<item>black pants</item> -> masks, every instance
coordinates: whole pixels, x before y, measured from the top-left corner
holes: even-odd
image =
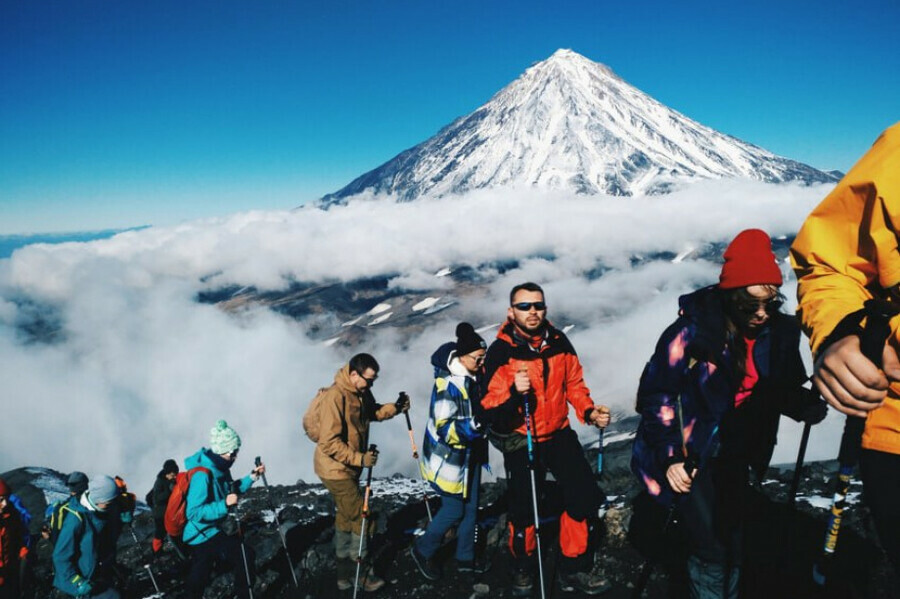
[[[0,599],[19,599],[20,595],[19,582],[19,564],[17,560],[3,568],[0,568],[0,579],[2,579],[2,583],[0,583]]]
[[[535,472],[538,499],[540,503],[540,489],[548,470],[552,473],[562,491],[564,511],[568,516],[561,520],[561,539],[566,535],[565,526],[572,521],[585,522],[596,515],[600,502],[600,494],[594,477],[575,432],[568,428],[557,432],[551,437],[536,444],[534,449],[536,465]],[[523,531],[534,524],[534,513],[527,447],[504,455],[504,463],[508,480],[509,518],[514,531]],[[591,567],[590,555],[587,551],[578,556],[571,557],[563,555],[560,565],[562,570],[567,572],[584,571]],[[514,551],[518,567],[526,567],[528,561],[521,551]],[[588,534],[586,529],[573,531],[574,535]]]
[[[243,599],[249,598],[249,591],[241,542],[239,537],[219,533],[210,540],[191,547],[191,567],[187,580],[187,595],[193,599],[201,599],[209,578],[210,573],[216,561],[228,562],[232,566],[234,577],[234,585],[237,596]],[[251,582],[255,580],[255,554],[249,545],[244,544],[246,551],[246,562]]]
[[[872,515],[879,539],[894,567],[896,575],[900,576],[900,455],[871,450],[863,450],[860,459],[860,467],[861,477],[864,484],[864,499]]]

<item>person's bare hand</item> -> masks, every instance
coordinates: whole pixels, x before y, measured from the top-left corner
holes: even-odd
[[[603,405],[597,404],[589,414],[589,422],[599,428],[606,428],[610,423],[611,417],[609,408]]]
[[[859,337],[854,335],[840,339],[826,349],[816,360],[814,370],[813,381],[823,398],[833,407],[842,413],[854,416],[864,417],[882,404],[891,381],[900,381],[900,359],[892,346],[886,343],[883,353],[883,372],[861,353]]]
[[[515,373],[514,383],[516,390],[519,394],[527,394],[531,389],[531,383],[527,368],[523,367]]]
[[[674,491],[678,493],[689,493],[690,491],[693,476],[695,476],[697,471],[695,468],[689,476],[684,467],[684,463],[676,463],[669,466],[666,473],[666,477],[669,484]]]
[[[238,501],[238,495],[234,493],[230,493],[225,497],[226,506],[229,507],[236,505]]]

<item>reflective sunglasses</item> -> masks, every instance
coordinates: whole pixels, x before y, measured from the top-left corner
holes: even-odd
[[[536,311],[542,311],[546,310],[546,303],[542,301],[538,301],[536,302],[521,302],[513,304],[512,307],[517,310],[526,312],[531,310],[532,306]]]
[[[763,300],[737,303],[735,307],[738,312],[749,317],[758,312],[761,307],[767,313],[771,314],[776,312],[784,305],[784,300],[777,296]]]

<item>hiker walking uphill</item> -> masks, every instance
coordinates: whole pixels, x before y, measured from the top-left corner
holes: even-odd
[[[688,575],[692,598],[737,597],[742,557],[743,513],[750,468],[759,478],[767,468],[774,449],[780,413],[808,423],[817,423],[825,417],[827,406],[801,385],[808,381],[799,350],[799,325],[795,318],[778,312],[784,299],[778,292],[783,279],[766,233],[757,229],[742,231],[726,249],[719,283],[679,298],[679,318],[664,331],[640,379],[636,409],[642,417],[633,446],[632,469],[653,499],[664,507],[676,502],[688,539]]]
[[[480,573],[487,571],[488,564],[477,561],[474,551],[481,469],[487,462],[487,443],[481,428],[472,416],[472,404],[480,399],[480,377],[487,345],[469,323],[463,322],[456,327],[457,341],[441,345],[431,357],[435,378],[431,399],[429,418],[423,442],[423,454],[420,466],[424,478],[432,485],[442,498],[441,507],[425,531],[412,545],[411,554],[421,573],[431,581],[440,577],[440,569],[431,561],[449,528],[458,525],[457,532],[456,559],[459,570]]]
[[[223,420],[218,420],[210,432],[210,447],[201,449],[185,459],[185,468],[190,477],[184,505],[186,520],[181,540],[191,547],[191,565],[186,584],[188,596],[194,599],[201,599],[214,563],[218,561],[229,562],[234,572],[234,585],[237,596],[246,599],[251,596],[250,586],[255,578],[254,553],[240,538],[227,528],[226,523],[229,516],[229,508],[237,504],[239,495],[248,491],[253,484],[265,470],[265,465],[261,464],[244,477],[236,481],[232,479],[231,468],[238,455],[241,444],[240,436]]]
[[[102,577],[99,571],[101,536],[109,521],[107,511],[118,496],[118,488],[112,477],[100,475],[91,478],[86,491],[77,499],[71,500],[65,507],[66,512],[53,550],[54,586],[65,594],[76,597],[86,597],[102,599],[118,599],[120,595],[113,585],[113,581]]]
[[[561,574],[558,579],[563,590],[597,595],[609,589],[607,581],[590,573],[593,553],[589,551],[589,519],[595,516],[601,501],[600,494],[576,433],[571,429],[568,414],[570,404],[580,421],[605,428],[610,422],[609,408],[594,404],[583,378],[582,366],[568,338],[547,320],[547,306],[542,288],[534,283],[525,283],[512,288],[506,322],[487,351],[485,365],[486,389],[477,418],[486,420],[492,430],[489,439],[503,452],[509,487],[510,550],[515,560],[512,592],[518,596],[529,596],[533,586],[534,554],[541,544],[535,526],[537,484],[549,469],[562,489],[565,510],[560,519]],[[537,573],[542,574],[539,554]]]
[[[371,468],[377,461],[378,453],[369,449],[369,422],[390,419],[409,408],[408,397],[403,393],[396,403],[378,404],[372,395],[371,388],[378,376],[379,366],[375,358],[368,354],[362,353],[356,355],[334,375],[334,383],[316,396],[304,421],[308,433],[317,442],[314,457],[314,470],[330,493],[336,508],[334,541],[337,564],[337,585],[340,590],[350,589],[353,585],[356,559],[363,560],[367,551],[366,534],[360,535],[363,519],[363,497],[359,488],[359,481],[363,468]],[[362,589],[374,592],[386,583],[369,569],[362,583]],[[314,434],[309,426],[310,416],[316,423]]]
[[[179,469],[174,459],[167,459],[164,463],[162,468],[157,475],[152,489],[147,497],[147,502],[151,507],[151,511],[154,524],[154,530],[151,547],[154,554],[159,553],[162,549],[166,536],[165,523],[165,513],[169,498],[172,492]]]
[[[4,480],[0,478],[0,599],[19,599],[21,578],[20,569],[27,557],[29,537],[27,526],[20,512],[13,504],[13,497],[9,488]]]
[[[799,313],[815,356],[814,383],[831,406],[850,417],[865,418],[859,462],[864,491],[863,498],[871,512],[879,538],[896,571],[900,575],[900,371],[900,316],[890,320],[890,335],[882,350],[882,371],[861,353],[860,343],[862,310],[866,301],[875,298],[900,306],[900,122],[885,131],[870,149],[807,218],[791,248],[791,258],[798,280]]]

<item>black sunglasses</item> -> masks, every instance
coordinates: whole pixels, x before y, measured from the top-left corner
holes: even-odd
[[[361,373],[357,372],[357,375],[367,383],[367,385],[371,387],[374,383],[378,377],[378,375],[377,374],[371,378],[368,378],[362,375]]]
[[[520,311],[530,311],[532,307],[537,311],[544,311],[547,307],[545,302],[541,301],[535,302],[521,302],[513,304],[512,303],[512,307]]]
[[[751,316],[759,311],[760,307],[766,312],[771,314],[777,312],[783,305],[785,301],[781,298],[777,296],[764,300],[737,303],[735,307],[738,312],[746,316]]]

